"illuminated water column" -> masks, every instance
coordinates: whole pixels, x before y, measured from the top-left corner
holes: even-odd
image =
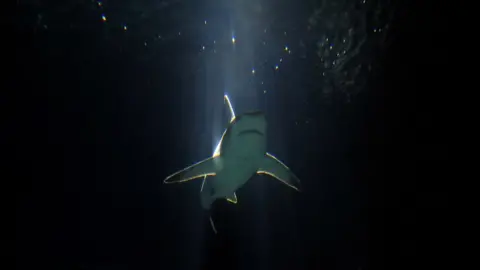
[[[225,71],[225,89],[235,104],[236,111],[240,114],[245,111],[258,109],[258,99],[256,90],[252,82],[254,65],[254,53],[256,37],[255,34],[257,32],[255,18],[250,7],[252,1],[232,1],[229,3],[230,17],[229,46],[226,50],[225,56],[222,63]]]
[[[234,0],[232,2],[231,27],[233,36],[232,43],[231,54],[226,64],[227,76],[228,93],[233,103],[236,114],[239,115],[247,111],[261,109],[257,90],[252,82],[256,74],[252,73],[255,61],[255,44],[259,42],[258,32],[258,26],[261,15],[251,8],[255,1],[250,1]],[[268,224],[265,218],[265,204],[264,197],[265,191],[261,187],[250,191],[251,193],[248,199],[254,200],[254,204],[258,206],[251,212],[253,216],[241,218],[250,219],[248,223],[253,225],[252,237],[248,239],[254,241],[255,252],[260,260],[256,264],[262,268],[268,268],[269,249],[270,249],[268,238]],[[244,268],[251,268],[247,265],[243,265]],[[240,203],[243,199],[239,198]],[[252,223],[253,219],[256,222]]]

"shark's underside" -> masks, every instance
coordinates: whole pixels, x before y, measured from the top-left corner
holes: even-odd
[[[265,114],[258,112],[253,112],[235,116],[230,102],[227,95],[225,99],[231,113],[231,118],[230,122],[214,152],[213,156],[190,166],[167,177],[163,183],[180,183],[196,179],[202,179],[202,183],[200,191],[201,202],[204,209],[210,209],[212,203],[219,198],[224,198],[233,204],[238,202],[235,191],[242,186],[255,174],[263,174],[271,176],[299,192],[300,181],[285,164],[266,151],[266,135],[267,135]]]

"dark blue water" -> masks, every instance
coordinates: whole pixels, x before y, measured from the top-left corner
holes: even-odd
[[[16,197],[16,269],[48,268],[55,269],[399,269],[433,265],[442,252],[446,225],[437,221],[448,207],[445,185],[437,179],[449,175],[441,167],[449,162],[449,142],[446,130],[450,118],[443,107],[448,97],[437,86],[444,65],[435,33],[441,33],[442,24],[434,19],[436,8],[425,8],[392,1],[108,1],[33,1],[18,1],[12,17],[16,34],[14,75],[9,78],[6,92],[13,93],[12,108],[8,107],[6,134],[15,164],[13,178],[18,186]],[[211,155],[226,125],[224,93],[229,94],[237,114],[253,110],[264,110],[268,123],[268,149],[291,168],[302,182],[302,192],[298,193],[267,176],[255,176],[237,192],[239,203],[217,202],[210,213],[201,209],[199,195],[201,181],[166,186],[161,183],[169,174]],[[215,235],[210,228],[209,215],[214,217],[219,234]]]

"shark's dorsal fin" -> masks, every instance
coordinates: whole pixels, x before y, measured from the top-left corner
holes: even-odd
[[[229,97],[226,95],[224,95],[224,101],[228,107],[230,115],[229,125],[228,125],[229,127],[231,123],[234,122],[235,118],[236,118],[235,113],[231,104]],[[215,149],[213,155],[213,157],[216,157],[220,155],[220,150],[223,139],[227,131],[228,127],[227,128],[222,135],[222,136]]]
[[[237,197],[235,193],[234,191],[234,193],[226,197],[226,200],[231,203],[236,204],[238,201]]]
[[[233,122],[236,116],[235,117],[235,113],[234,111],[229,98],[227,95],[224,95],[224,103],[225,101],[229,109],[230,115],[230,121],[228,122]]]
[[[207,176],[212,176],[216,175],[216,171],[218,161],[215,157],[211,157],[190,166],[167,177],[164,181],[164,183],[178,183],[187,181],[199,178],[203,178]]]
[[[257,174],[265,174],[273,177],[290,187],[300,192],[300,181],[286,165],[272,155],[267,152],[261,163],[260,167],[257,171]]]

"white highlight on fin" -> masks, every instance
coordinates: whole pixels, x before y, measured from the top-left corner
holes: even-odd
[[[220,155],[220,147],[223,140],[225,133],[226,135],[226,130],[225,130],[219,142],[216,147],[212,157],[216,157]]]
[[[237,204],[238,200],[235,191],[233,194],[233,198],[227,197],[226,198],[227,201],[234,204]]]
[[[180,183],[188,181],[195,179],[200,178],[203,176],[204,177],[210,176],[214,176],[217,174],[215,173],[206,173],[208,174],[204,174],[190,177],[191,178],[182,179],[181,181],[177,181],[177,183]],[[168,183],[167,181],[166,183]]]
[[[234,121],[235,119],[235,114],[229,98],[227,95],[224,95],[224,101],[228,103],[227,104],[229,108],[231,114],[231,118],[230,123]],[[213,157],[219,156],[220,154],[220,147],[223,140],[225,134],[227,130],[225,130],[220,140],[217,145],[213,154]]]
[[[165,184],[176,183],[180,183],[189,181],[195,179],[203,177],[211,176],[215,176],[217,174],[215,173],[206,173],[208,174],[204,174],[193,176],[188,178],[182,179],[178,181],[170,182],[168,182],[169,178],[165,179],[164,182]]]
[[[283,183],[288,186],[298,191],[300,191],[299,188],[292,185],[287,181],[276,175],[271,172],[266,171],[262,170],[258,170],[257,173],[258,174],[263,174],[268,175],[275,178]],[[273,159],[289,171],[290,171],[290,168],[282,162],[277,158],[271,154],[267,152],[266,155],[266,156],[271,158]]]
[[[224,99],[227,103],[228,106],[230,110],[231,115],[231,119],[230,122],[233,122],[235,118],[235,114],[229,98],[227,95],[224,95]]]
[[[276,179],[280,181],[286,185],[298,191],[300,190],[296,187],[290,184],[286,181],[274,174],[266,171],[259,171],[261,170],[257,171],[257,174],[263,174],[268,175],[275,178]]]
[[[282,165],[286,168],[290,170],[291,169],[287,166],[281,161],[277,158],[271,154],[267,152],[266,155],[267,156],[272,158]]]
[[[165,184],[180,183],[207,176],[216,176],[215,168],[207,167],[209,166],[213,166],[211,163],[214,158],[208,158],[198,162],[168,176],[164,181]],[[176,180],[176,178],[180,178]]]

